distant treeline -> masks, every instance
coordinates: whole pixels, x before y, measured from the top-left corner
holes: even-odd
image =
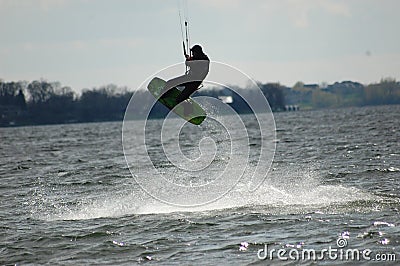
[[[113,84],[91,89],[84,89],[80,95],[76,94],[70,87],[63,86],[58,82],[50,82],[43,80],[28,82],[24,81],[14,82],[5,82],[0,79],[0,126],[32,125],[41,124],[52,124],[107,121],[122,121],[126,108],[133,93],[125,87],[118,87]],[[211,89],[198,91],[196,95],[215,97],[225,94],[233,98],[231,105],[237,112],[242,113],[250,112],[250,109],[240,96],[232,93],[228,89],[222,90]],[[275,110],[284,110],[283,90],[279,84],[263,84],[261,87],[271,106]],[[135,94],[141,104],[133,107],[130,111],[137,113],[138,117],[142,117],[148,107],[154,100],[153,96],[147,91],[136,91]],[[158,118],[165,117],[168,113],[168,109],[160,103],[154,105],[150,114],[150,118]],[[243,94],[251,94],[251,90],[243,90]]]
[[[83,122],[122,120],[125,108],[132,94],[125,88],[119,88],[114,85],[110,85],[90,90],[84,90],[79,97],[70,87],[64,87],[58,82],[49,82],[41,80],[30,82],[0,82],[0,126],[50,124]]]
[[[0,126],[48,124],[109,121],[122,121],[125,111],[133,92],[126,87],[118,87],[113,84],[91,89],[84,89],[79,96],[72,88],[62,85],[58,82],[50,82],[43,80],[28,82],[24,81],[14,82],[5,82],[0,79]],[[390,104],[400,104],[400,83],[393,79],[387,78],[378,83],[365,86],[359,83],[347,81],[330,85],[305,84],[301,82],[296,83],[293,88],[286,87],[276,83],[259,84],[273,111],[293,110],[292,105],[303,109],[328,108],[355,106]],[[248,113],[252,111],[242,98],[251,98],[254,90],[244,88],[236,88],[237,94],[227,88],[208,88],[197,91],[194,96],[229,97],[231,101],[230,105],[237,113]],[[147,91],[135,91],[135,97],[139,98],[141,104],[133,107],[130,111],[137,113],[139,118],[153,101],[153,96]],[[153,107],[149,118],[157,118],[164,117],[168,112],[167,108],[157,102]]]
[[[299,105],[301,109],[335,108],[355,106],[381,105],[400,104],[400,82],[396,82],[396,80],[392,78],[386,78],[377,83],[366,85],[356,82],[349,81],[337,82],[330,85],[324,84],[320,85],[316,84],[305,84],[301,82],[297,82],[292,88],[286,88],[284,92],[286,105]]]

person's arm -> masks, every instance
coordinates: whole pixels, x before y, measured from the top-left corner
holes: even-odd
[[[189,56],[186,56],[185,64],[187,68],[188,66],[190,69],[191,64],[193,63],[193,59]]]
[[[195,60],[193,60],[193,59],[189,57],[185,62],[186,65],[189,69],[189,71],[194,64],[195,62]]]

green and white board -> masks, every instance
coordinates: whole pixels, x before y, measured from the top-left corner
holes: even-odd
[[[182,92],[175,87],[171,89],[165,94],[162,96],[160,95],[164,88],[166,81],[155,76],[150,82],[147,87],[148,89],[156,99],[168,108],[187,121],[191,123],[196,125],[200,125],[206,117],[206,113],[202,107],[192,99],[190,98],[178,105],[176,101],[177,98]],[[186,112],[184,111],[186,107]]]

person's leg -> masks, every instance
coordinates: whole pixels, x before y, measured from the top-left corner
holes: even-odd
[[[185,88],[177,98],[177,104],[181,103],[183,105],[184,111],[184,115],[186,116],[190,115],[193,111],[193,106],[189,102],[185,102],[198,88],[201,84],[201,82],[195,81],[193,82],[189,82],[185,84],[184,83]]]
[[[201,84],[203,82],[199,81],[192,81],[194,82],[189,82],[185,84],[185,88],[177,98],[177,103],[179,103],[186,100],[187,99],[196,91]]]
[[[174,87],[181,86],[185,83],[186,83],[188,79],[187,75],[183,75],[171,79],[167,81],[164,87],[164,88],[160,94],[164,94],[169,90]]]

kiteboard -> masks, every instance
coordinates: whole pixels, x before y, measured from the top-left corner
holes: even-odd
[[[178,105],[176,99],[181,93],[181,91],[175,87],[169,90],[165,94],[161,95],[166,83],[164,80],[157,77],[154,77],[150,82],[147,87],[150,92],[158,101],[184,119],[189,122],[196,125],[200,125],[206,117],[206,113],[202,107],[191,98],[190,98],[179,104]]]

